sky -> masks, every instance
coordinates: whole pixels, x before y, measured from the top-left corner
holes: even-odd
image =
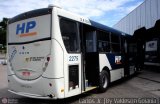
[[[119,21],[129,13],[142,3],[145,0],[0,0],[0,21],[1,21],[3,17],[11,18],[21,13],[32,10],[42,8],[48,7],[49,4],[52,4],[57,5],[64,9],[69,11],[83,16],[95,21],[111,27]]]

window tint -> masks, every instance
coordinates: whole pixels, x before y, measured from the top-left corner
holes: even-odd
[[[80,52],[79,39],[78,27],[78,23],[67,19],[61,18],[60,19],[60,27],[63,41],[66,48],[67,52]]]
[[[98,31],[97,32],[99,38],[98,41],[98,48],[99,52],[109,52],[110,50],[109,37],[109,32],[107,33],[108,32]]]
[[[96,31],[90,31],[92,32],[88,32],[84,35],[86,35],[86,52],[96,52],[97,50],[97,46],[96,45],[97,41],[96,36]]]
[[[120,52],[120,39],[119,35],[111,33],[111,52]]]
[[[136,53],[137,52],[137,48],[135,47],[137,47],[135,43],[130,43],[128,47],[129,49],[129,53]]]

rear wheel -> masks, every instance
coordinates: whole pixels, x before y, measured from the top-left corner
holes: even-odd
[[[99,89],[100,92],[105,92],[107,89],[109,85],[109,75],[107,71],[103,70],[100,74],[100,78]]]

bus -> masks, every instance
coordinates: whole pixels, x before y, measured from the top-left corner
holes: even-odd
[[[159,42],[159,38],[152,38],[154,39],[146,40],[145,45],[145,52],[144,65],[149,66],[154,66],[159,67],[160,65],[160,51]]]
[[[29,11],[16,16],[10,19],[8,23],[7,39],[8,43],[8,81],[9,91],[12,93],[23,96],[32,98],[45,99],[60,99],[69,97],[74,96],[97,88],[101,92],[105,92],[107,89],[110,83],[125,77],[129,76],[135,72],[136,68],[133,59],[129,57],[129,49],[131,42],[126,38],[126,34],[117,30],[111,28],[98,23],[93,21],[89,19],[66,11],[59,7],[55,6],[50,6],[47,8],[45,8]],[[128,64],[129,61],[134,64]]]

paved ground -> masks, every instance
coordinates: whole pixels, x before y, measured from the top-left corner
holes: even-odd
[[[3,58],[7,57],[6,56],[5,54],[0,54],[0,59]]]
[[[7,86],[8,86],[7,82],[6,66],[4,66],[0,65],[0,98],[9,98],[10,102],[12,102],[15,104],[51,104],[64,103],[64,104],[68,103],[77,104],[77,103],[82,104],[91,104],[96,103],[94,104],[100,103],[105,104],[115,104],[115,102],[113,103],[113,100],[114,102],[116,98],[139,98],[152,98],[153,101],[157,101],[156,103],[158,103],[158,101],[157,100],[160,100],[160,73],[158,73],[147,71],[143,71],[140,73],[132,77],[125,80],[122,80],[112,83],[109,88],[105,93],[97,93],[97,91],[95,90],[84,94],[69,98],[61,100],[43,100],[27,98],[12,94],[7,91]],[[0,104],[2,103],[1,100],[3,99],[0,99]]]

